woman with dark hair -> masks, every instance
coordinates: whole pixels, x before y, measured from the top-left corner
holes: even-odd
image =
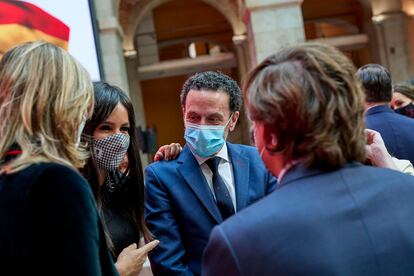
[[[159,241],[153,241],[141,248],[137,249],[141,236],[147,241],[152,241],[151,235],[146,226],[143,218],[144,204],[144,186],[142,168],[136,137],[134,111],[131,101],[123,91],[117,87],[104,82],[94,83],[95,104],[92,118],[86,122],[83,138],[88,144],[91,156],[83,170],[83,174],[89,182],[96,197],[106,229],[109,246],[112,250],[113,255],[117,258],[116,266],[121,275],[126,275],[131,272],[136,274],[140,271],[148,253],[157,245]]]
[[[414,118],[414,106],[413,102],[414,98],[414,86],[409,84],[410,83],[404,83],[400,84],[397,84],[393,86],[393,91],[391,103],[391,107],[398,113],[406,116],[412,118]]]

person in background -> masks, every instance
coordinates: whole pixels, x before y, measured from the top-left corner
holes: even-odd
[[[390,104],[392,97],[392,81],[388,70],[379,64],[367,64],[358,69],[357,73],[357,77],[361,83],[365,94],[365,117],[366,127],[380,133],[387,149],[391,155],[399,159],[405,159],[414,164],[414,132],[411,130],[414,129],[414,119],[398,114],[390,108]]]
[[[338,50],[325,44],[309,43],[286,48],[267,58],[249,74],[244,91],[250,116],[254,123],[256,145],[266,166],[278,179],[278,185],[275,191],[214,228],[204,254],[202,274],[206,276],[272,275],[411,275],[414,268],[414,177],[393,170],[362,165],[366,158],[366,142],[364,118],[364,94],[355,75],[355,69],[350,60]]]
[[[1,262],[0,275],[117,275],[113,262],[108,250],[103,229],[90,186],[76,169],[82,167],[87,156],[86,152],[78,147],[84,121],[93,113],[93,96],[92,83],[86,70],[66,52],[54,45],[43,42],[32,42],[20,45],[6,52],[0,62],[0,256]]]
[[[154,275],[200,275],[202,254],[212,228],[237,212],[272,192],[277,182],[265,168],[256,149],[250,146],[233,144],[226,141],[228,134],[235,128],[242,105],[242,97],[240,89],[235,81],[222,73],[209,71],[195,74],[185,82],[181,95],[186,144],[176,160],[157,162],[145,168],[146,198],[146,209],[145,216],[147,224],[156,239],[160,240],[159,246],[150,253],[149,257]]]
[[[401,84],[397,84],[393,86],[393,92],[392,97],[391,104],[392,110],[393,108],[395,112],[411,118],[414,118],[414,106],[413,102],[414,98],[414,86],[407,83],[403,83]]]
[[[366,139],[366,147],[367,157],[365,163],[375,166],[385,168],[393,169],[407,174],[414,175],[414,168],[409,160],[399,159],[391,156],[386,148],[383,140],[379,132],[369,129],[365,129]],[[250,136],[251,144],[255,146],[254,128],[253,124],[250,129]]]
[[[106,230],[108,242],[116,262],[117,269],[121,275],[136,275],[140,271],[149,251],[157,245],[158,241],[152,241],[152,237],[145,224],[143,215],[144,201],[144,186],[141,162],[136,138],[134,110],[131,101],[121,89],[105,82],[94,82],[95,104],[92,116],[86,123],[83,134],[83,141],[88,143],[90,157],[81,172],[89,182],[96,197]],[[138,247],[141,237],[149,243],[141,248]]]

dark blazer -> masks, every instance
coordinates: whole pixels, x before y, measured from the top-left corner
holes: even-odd
[[[98,214],[94,198],[88,183],[74,170],[65,166],[49,163],[44,163],[30,166],[24,170],[11,174],[0,176],[0,275],[114,275],[118,275],[115,268],[107,247],[103,230]]]
[[[375,106],[367,110],[365,117],[366,119],[366,127],[378,131],[381,135],[387,148],[391,155],[397,158],[410,160],[414,165],[414,119],[396,113],[387,105],[382,105],[378,106]]]
[[[221,216],[214,199],[213,195],[201,170],[195,158],[186,145],[177,160],[167,162],[165,161],[154,163],[147,167],[145,171],[146,195],[146,213],[145,218],[150,231],[154,234],[155,238],[160,240],[160,244],[150,253],[150,259],[154,275],[199,275],[201,271],[201,263],[202,253],[207,243],[210,232],[214,226],[222,222]],[[229,157],[232,164],[235,184],[237,207],[238,211],[242,209],[263,197],[274,189],[276,181],[265,168],[258,154],[257,149],[252,147],[227,143]]]
[[[365,166],[358,164],[351,164],[341,169],[330,172],[308,169],[298,165],[287,172],[274,192],[262,200],[230,218],[213,230],[203,258],[203,275],[210,276],[224,275],[228,276],[243,275],[366,275],[413,275],[414,268],[414,177],[392,170]]]

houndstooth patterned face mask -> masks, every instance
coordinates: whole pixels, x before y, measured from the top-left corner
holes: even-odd
[[[94,140],[93,142],[95,159],[97,167],[109,171],[115,171],[119,166],[122,160],[125,156],[129,147],[130,139],[129,135],[119,133],[107,137],[102,139]]]

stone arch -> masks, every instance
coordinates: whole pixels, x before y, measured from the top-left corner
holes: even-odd
[[[165,3],[173,0],[140,0],[135,6],[131,12],[128,17],[129,18],[124,30],[124,37],[123,46],[124,50],[134,50],[134,36],[137,29],[140,23],[146,14],[156,7]],[[245,24],[241,21],[240,17],[237,12],[239,10],[237,6],[235,6],[228,1],[220,0],[199,0],[208,4],[219,11],[223,16],[229,22],[232,27],[234,35],[244,35],[246,32],[246,28]]]

